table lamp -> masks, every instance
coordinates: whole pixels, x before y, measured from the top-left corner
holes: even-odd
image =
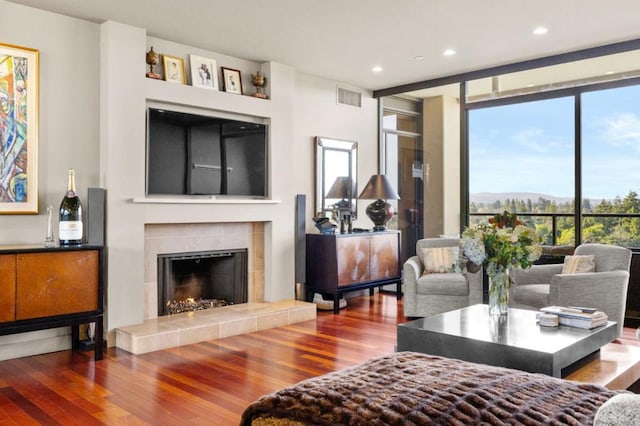
[[[336,203],[334,205],[338,213],[338,218],[337,218],[341,225],[341,232],[345,233],[345,221],[350,226],[351,222],[352,204],[352,200],[355,190],[352,179],[346,175],[337,177],[327,194],[325,198],[330,199],[341,199]]]
[[[384,231],[386,228],[386,223],[394,214],[393,206],[384,200],[393,199],[400,199],[400,198],[386,175],[373,175],[364,188],[359,197],[361,199],[372,199],[376,200],[366,208],[366,214],[374,224],[373,231]]]

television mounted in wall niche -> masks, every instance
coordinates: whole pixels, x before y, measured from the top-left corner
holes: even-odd
[[[244,116],[240,119],[149,107],[147,111],[147,131],[146,174],[147,195],[215,196],[216,199],[226,197],[267,199],[268,147],[268,127],[264,120],[248,118]]]

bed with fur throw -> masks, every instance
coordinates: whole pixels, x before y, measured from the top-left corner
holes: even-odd
[[[242,416],[241,425],[428,425],[513,424],[536,425],[592,425],[598,408],[610,398],[624,391],[612,391],[602,386],[568,381],[542,375],[411,352],[400,352],[370,360],[360,365],[309,379],[262,397],[247,407]]]

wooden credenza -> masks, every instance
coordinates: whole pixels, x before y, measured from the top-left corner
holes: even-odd
[[[101,360],[103,355],[103,248],[98,246],[81,246],[50,248],[31,246],[0,246],[0,335],[11,334],[67,326],[71,326],[73,348],[79,348],[79,325],[95,322],[95,360]]]
[[[343,293],[368,288],[373,295],[373,288],[395,283],[398,300],[401,298],[400,235],[398,231],[375,232],[340,234],[306,234],[306,282],[308,299],[310,302],[316,292],[333,298],[334,308],[334,313],[339,313],[339,300]]]

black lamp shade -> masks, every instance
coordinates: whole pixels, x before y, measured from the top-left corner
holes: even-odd
[[[373,175],[365,186],[359,197],[361,199],[385,199],[383,200],[392,199],[400,199],[400,198],[386,175]]]

